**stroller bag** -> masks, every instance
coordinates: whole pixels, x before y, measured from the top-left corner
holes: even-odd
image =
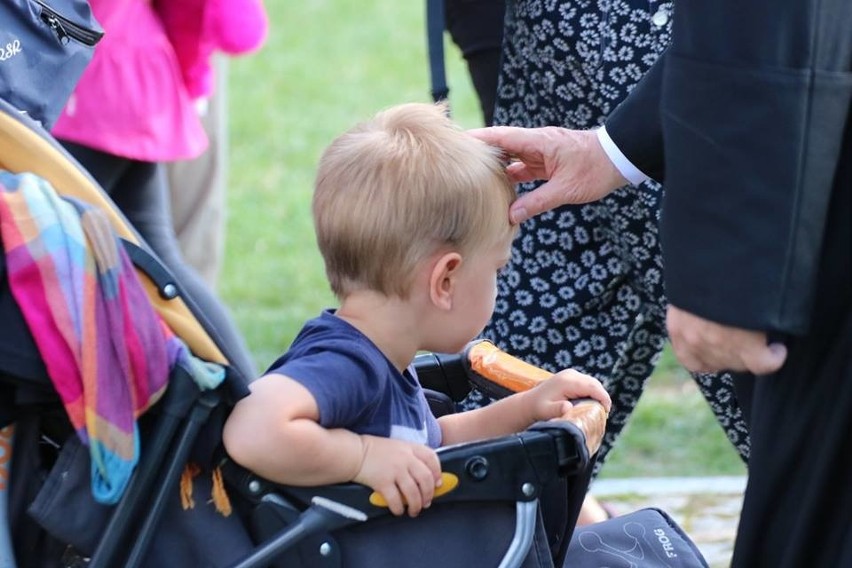
[[[646,508],[602,522],[575,528],[563,566],[574,568],[595,568],[621,566],[633,568],[689,568],[708,567],[707,563],[696,546],[678,524],[664,511],[654,508]]]

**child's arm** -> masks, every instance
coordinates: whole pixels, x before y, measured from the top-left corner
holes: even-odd
[[[598,380],[573,370],[563,370],[529,390],[514,394],[487,406],[470,411],[443,416],[438,420],[442,430],[443,445],[447,445],[509,434],[521,431],[538,421],[544,421],[563,416],[571,407],[569,399],[592,398],[600,402],[608,412],[611,404],[609,396]]]
[[[286,376],[271,374],[257,379],[251,386],[251,394],[237,403],[226,422],[223,434],[224,445],[229,454],[237,463],[274,482],[302,486],[315,486],[352,481],[366,485],[382,494],[394,514],[401,514],[407,502],[409,515],[414,516],[431,503],[435,487],[440,479],[440,463],[434,451],[425,445],[366,435],[359,435],[344,429],[327,429],[318,424],[319,413],[316,401],[306,388]]]

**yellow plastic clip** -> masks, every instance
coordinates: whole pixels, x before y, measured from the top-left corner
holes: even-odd
[[[433,497],[437,498],[448,493],[456,488],[459,483],[458,477],[451,473],[442,472],[441,476],[442,482],[440,486],[436,487]],[[377,507],[387,507],[388,505],[384,497],[379,492],[373,492],[369,498],[371,504]]]

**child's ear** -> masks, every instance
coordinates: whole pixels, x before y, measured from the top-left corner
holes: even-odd
[[[450,310],[453,305],[453,299],[458,272],[462,263],[462,256],[456,252],[448,252],[440,255],[434,264],[430,276],[430,299],[435,306],[441,309]]]

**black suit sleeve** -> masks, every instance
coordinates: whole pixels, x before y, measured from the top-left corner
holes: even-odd
[[[665,52],[657,60],[641,80],[633,89],[630,94],[608,117],[605,124],[607,133],[622,153],[643,173],[658,181],[664,181],[664,157],[660,119],[660,92],[665,59]]]
[[[754,0],[750,2],[728,0],[717,2],[681,2],[675,11],[673,42],[652,76],[638,86],[607,123],[607,130],[628,158],[647,173],[666,179],[661,228],[668,302],[713,321],[746,328],[797,334],[807,330],[827,208],[852,95],[852,76],[850,72],[852,15],[842,0]],[[645,141],[636,142],[645,128]],[[664,169],[663,177],[650,166]],[[785,17],[778,17],[782,4]]]

